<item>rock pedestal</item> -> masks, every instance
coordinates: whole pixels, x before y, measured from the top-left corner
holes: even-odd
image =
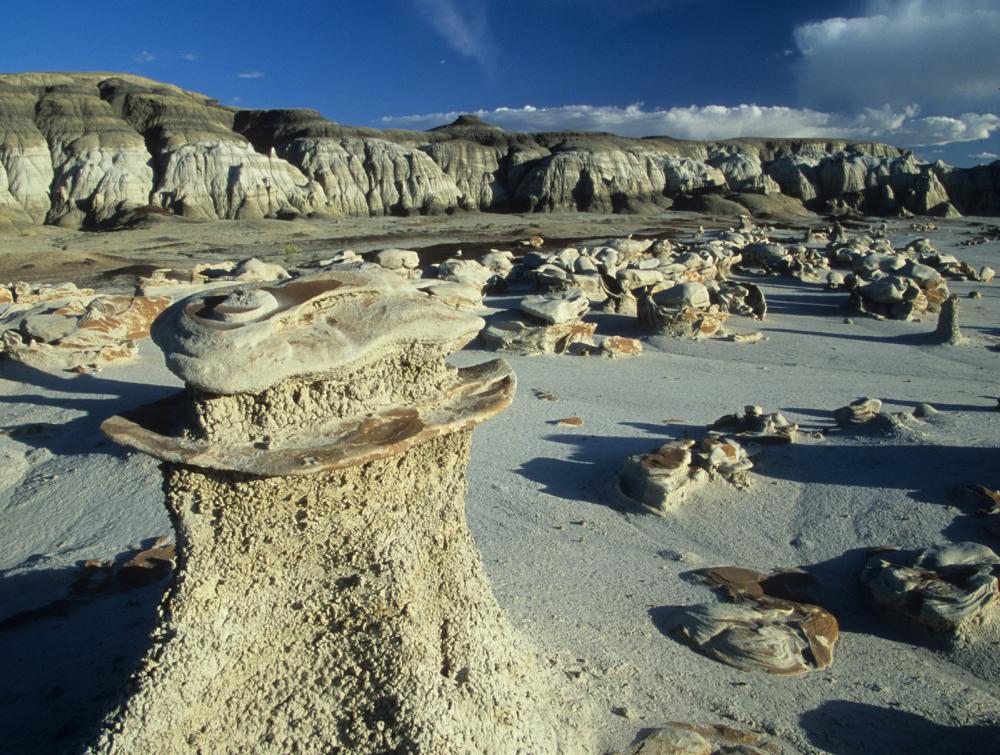
[[[96,747],[103,752],[568,752],[588,749],[585,732],[564,723],[571,713],[556,681],[517,635],[494,599],[464,517],[465,474],[473,425],[505,409],[514,391],[514,376],[502,360],[461,371],[444,364],[444,355],[476,335],[481,319],[446,309],[393,274],[365,270],[323,274],[280,285],[188,299],[168,311],[153,334],[190,389],[175,401],[109,420],[104,429],[117,440],[164,458],[166,501],[177,528],[178,567],[150,650],[121,709],[109,721]],[[252,374],[232,375],[202,361],[226,354],[226,341],[266,348],[273,382]],[[268,312],[252,317],[239,302],[263,302]],[[205,389],[238,381],[245,391],[228,393]],[[237,309],[240,324],[221,322]]]
[[[935,342],[943,344],[956,345],[962,342],[963,338],[961,334],[959,320],[959,301],[957,295],[950,295],[942,304],[934,336]]]

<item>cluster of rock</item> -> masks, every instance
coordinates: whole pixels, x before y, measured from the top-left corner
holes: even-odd
[[[752,459],[760,453],[759,444],[789,443],[794,441],[798,428],[779,413],[765,414],[760,406],[747,406],[742,413],[727,414],[708,427],[708,434],[696,442],[690,439],[669,441],[653,451],[628,458],[619,472],[616,485],[618,492],[644,509],[661,515],[673,509],[692,492],[714,479],[724,480],[740,488],[748,487],[750,483],[748,472],[754,467]]]
[[[703,654],[744,671],[760,671],[781,675],[794,675],[825,669],[832,664],[834,650],[839,637],[839,626],[835,617],[821,606],[790,598],[789,593],[795,594],[812,579],[803,572],[779,572],[770,576],[741,567],[720,567],[696,572],[697,576],[724,595],[731,602],[698,605],[685,608],[674,630],[686,641]]]
[[[685,245],[667,240],[622,238],[549,252],[538,249],[516,259],[511,252],[495,250],[479,260],[452,259],[427,269],[424,274],[439,276],[445,280],[484,291],[524,294],[516,311],[493,315],[481,337],[491,347],[533,352],[631,354],[641,352],[641,342],[631,338],[596,335],[596,323],[584,319],[590,308],[599,306],[603,311],[635,316],[643,330],[695,339],[721,335],[724,321],[732,314],[763,320],[767,307],[762,291],[751,282],[737,283],[727,279],[734,265],[741,261],[739,250],[748,237],[733,233]]]
[[[457,370],[445,358],[475,337],[484,321],[418,292],[405,277],[373,265],[343,265],[289,280],[206,291],[178,302],[156,322],[152,335],[187,388],[171,398],[107,420],[101,428],[115,440],[164,460],[166,502],[178,530],[178,571],[148,653],[125,703],[106,721],[96,752],[212,749],[222,742],[236,750],[388,752],[586,751],[593,748],[586,716],[510,625],[494,599],[464,517],[464,497],[472,428],[510,405],[516,376],[502,359]]]
[[[881,317],[905,320],[918,319],[926,312],[938,312],[950,295],[945,278],[990,282],[996,273],[986,265],[977,270],[951,255],[939,253],[927,239],[918,239],[901,250],[894,250],[889,239],[860,236],[830,250],[831,261],[851,267],[852,273],[836,281],[830,280],[831,288],[837,282],[850,293],[852,307],[858,311]]]
[[[824,282],[829,290],[848,290],[852,309],[878,317],[916,321],[926,313],[939,313],[950,296],[947,280],[990,282],[996,271],[985,265],[977,269],[952,255],[939,252],[927,238],[918,238],[901,249],[895,249],[891,240],[880,231],[873,235],[861,234],[851,238],[838,222],[830,232],[809,229],[803,243],[791,245],[779,243],[759,234],[739,249],[738,271],[749,273],[793,276],[805,282]],[[758,230],[744,217],[746,231]]]
[[[19,362],[43,369],[86,371],[100,369],[103,365],[130,360],[138,354],[138,341],[148,337],[151,323],[170,304],[171,298],[127,295],[95,295],[92,289],[80,289],[72,283],[35,286],[20,282],[0,287],[0,354]]]
[[[195,219],[285,217],[313,214],[352,216],[445,212],[457,209],[500,211],[627,211],[682,206],[698,195],[714,197],[713,211],[736,213],[766,209],[768,198],[780,198],[782,210],[810,208],[837,212],[953,214],[1000,212],[1000,177],[995,165],[966,170],[920,163],[910,154],[885,145],[834,140],[743,139],[720,142],[691,142],[665,138],[630,139],[595,133],[507,133],[470,116],[429,132],[343,127],[309,110],[247,111],[224,107],[209,97],[137,76],[81,73],[36,73],[0,75],[0,224],[52,224],[93,227],[160,219],[166,214]]]
[[[279,265],[262,261],[256,258],[250,258],[240,261],[225,261],[197,264],[187,271],[179,271],[168,268],[156,269],[147,276],[139,277],[137,288],[142,295],[156,294],[177,299],[210,288],[230,286],[239,283],[254,283],[285,280],[291,277],[290,273]]]

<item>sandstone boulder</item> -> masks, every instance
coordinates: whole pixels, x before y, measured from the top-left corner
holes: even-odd
[[[907,621],[915,623],[942,634],[953,635],[984,620],[995,609],[1000,593],[998,586],[1000,559],[989,547],[974,543],[958,543],[912,552],[889,549],[876,551],[869,557],[861,576],[862,583],[867,587],[875,602]]]

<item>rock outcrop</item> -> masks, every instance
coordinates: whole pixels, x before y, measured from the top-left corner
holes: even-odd
[[[73,284],[35,288],[20,282],[9,287],[0,286],[0,304],[6,300],[12,302],[0,309],[0,355],[40,369],[84,371],[97,370],[109,364],[130,360],[138,355],[138,341],[149,337],[151,323],[170,304],[171,298],[121,295],[94,295],[90,289],[79,289]]]
[[[976,543],[966,542],[931,547],[917,552],[892,549],[876,550],[868,559],[861,575],[861,581],[868,589],[875,602],[899,618],[948,637],[964,632],[985,620],[989,613],[995,611],[1000,594],[998,579],[1000,575],[1000,558],[990,548]]]
[[[138,208],[151,206],[194,219],[284,217],[316,213],[340,216],[431,214],[456,210],[536,211],[658,212],[673,205],[726,215],[820,212],[949,215],[1000,212],[1000,174],[995,165],[966,170],[919,162],[910,154],[886,145],[835,140],[752,139],[700,142],[661,137],[634,139],[599,133],[507,133],[470,115],[426,132],[341,126],[310,110],[236,110],[205,96],[156,81],[128,75],[85,73],[0,74],[0,224],[56,223],[73,227],[112,227]]]
[[[114,439],[164,460],[166,501],[177,527],[178,568],[150,651],[138,673],[132,694],[110,719],[94,748],[99,752],[180,751],[218,748],[260,752],[313,750],[358,752],[577,752],[592,749],[586,716],[569,704],[571,697],[512,628],[493,596],[465,521],[464,500],[472,427],[505,409],[513,397],[515,376],[503,360],[462,369],[451,368],[444,359],[475,336],[483,320],[439,304],[395,273],[370,264],[331,270],[275,284],[257,284],[192,296],[167,311],[154,327],[154,338],[167,354],[168,365],[189,387],[171,399],[107,421],[102,428]]]
[[[800,583],[811,580],[810,575],[795,571],[778,572],[770,577],[750,569],[730,566],[698,571],[696,576],[734,602],[693,606],[684,610],[675,629],[680,636],[705,655],[745,671],[761,671],[778,675],[795,675],[828,668],[833,662],[834,650],[839,638],[839,623],[829,611],[812,603],[790,598],[788,594]]]

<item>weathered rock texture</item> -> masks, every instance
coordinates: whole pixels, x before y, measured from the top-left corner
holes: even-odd
[[[170,298],[120,295],[93,296],[91,290],[55,286],[55,290],[64,296],[52,299],[51,292],[21,288],[22,295],[0,315],[0,355],[42,369],[88,370],[131,359],[138,355],[138,341],[149,337],[150,324],[170,303]],[[0,294],[9,289],[0,286]]]
[[[137,207],[152,206],[191,218],[256,218],[318,213],[340,216],[435,213],[458,209],[500,211],[630,211],[677,207],[723,213],[804,212],[803,207],[836,212],[955,214],[1000,214],[1000,173],[995,165],[969,169],[917,162],[912,155],[887,145],[836,140],[744,139],[699,143],[663,137],[632,139],[597,133],[508,133],[468,115],[428,133],[341,126],[310,110],[245,111],[221,106],[214,99],[170,85],[130,75],[87,73],[37,73],[0,75],[0,224],[55,223],[72,226],[98,226],[118,222]]]
[[[470,430],[429,441],[401,456],[313,476],[261,478],[175,466],[167,475],[168,504],[178,528],[179,568],[153,648],[137,678],[135,692],[98,747],[104,752],[227,750],[266,752],[316,751],[383,752],[554,752],[573,749],[565,731],[559,731],[552,697],[533,655],[516,636],[493,598],[463,517]]]
[[[103,429],[118,441],[165,459],[167,505],[177,526],[178,568],[150,651],[137,675],[129,698],[107,724],[95,748],[102,752],[252,751],[257,752],[576,752],[589,749],[587,723],[509,624],[491,592],[463,514],[471,427],[503,410],[512,400],[515,376],[502,361],[456,371],[443,358],[473,338],[483,322],[419,292],[400,276],[372,265],[192,297],[173,306],[155,326],[154,339],[168,352],[168,364],[189,386],[178,398],[106,421]],[[255,370],[238,369],[250,359]]]
[[[717,567],[695,573],[700,579],[721,592],[735,603],[692,606],[683,611],[676,628],[681,637],[707,656],[745,671],[760,671],[780,675],[793,675],[824,669],[832,665],[835,646],[839,638],[839,626],[835,617],[821,606],[790,598],[810,580],[809,575],[797,571],[779,572],[770,576],[742,567]]]
[[[721,724],[705,725],[671,722],[646,734],[643,738],[623,755],[778,755],[785,751],[778,741],[760,732],[737,729]]]
[[[983,621],[989,613],[995,611],[1000,595],[998,580],[1000,573],[1000,558],[989,548],[980,544],[968,542],[931,547],[917,552],[888,549],[877,551],[870,556],[861,574],[861,580],[877,603],[906,621],[921,625],[935,632],[948,636],[963,632]]]

